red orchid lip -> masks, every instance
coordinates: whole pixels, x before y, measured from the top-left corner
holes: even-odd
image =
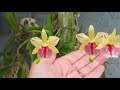
[[[109,44],[107,45],[108,49],[108,50],[112,58],[112,54],[113,48],[114,46]]]
[[[108,58],[110,57],[113,58],[111,57],[117,58],[120,54],[120,47],[116,47],[113,45],[108,44],[102,48],[101,52],[104,56]]]
[[[52,56],[53,52],[48,46],[42,46],[42,47],[38,49],[38,56],[40,56],[42,58],[50,58]]]
[[[98,45],[94,42],[90,42],[86,45],[85,46],[85,50],[87,54],[91,55],[95,55],[100,51],[94,48],[98,47],[96,46]]]

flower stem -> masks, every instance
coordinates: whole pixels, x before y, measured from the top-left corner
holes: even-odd
[[[58,35],[59,31],[60,33],[61,28],[60,28],[55,35],[55,36]]]
[[[20,53],[19,52],[22,47],[30,40],[29,39],[25,40],[22,44],[21,43],[17,50],[17,56],[19,61],[20,61],[22,67],[23,63],[23,62],[20,56]]]

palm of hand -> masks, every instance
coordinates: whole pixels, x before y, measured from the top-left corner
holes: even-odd
[[[105,58],[101,55],[93,56],[94,61],[92,62],[94,63],[90,63],[88,60],[88,56],[83,50],[82,52],[78,50],[76,51],[75,51],[62,57],[58,58],[55,61],[55,56],[54,54],[51,58],[47,59],[41,59],[41,62],[38,64],[37,65],[35,61],[34,61],[31,67],[30,74],[29,72],[29,77],[34,78],[99,78],[103,72],[104,70],[104,66],[102,65],[107,59]]]

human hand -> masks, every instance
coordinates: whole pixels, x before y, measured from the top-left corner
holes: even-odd
[[[33,62],[31,67],[30,72],[28,77],[31,78],[99,78],[101,76],[105,69],[103,65],[102,64],[108,59],[104,57],[100,54],[95,56],[93,56],[94,61],[91,64],[88,59],[89,56],[84,52],[86,51],[82,51],[78,50],[76,51],[74,51],[62,57],[56,59],[56,55],[54,54],[49,58],[41,58],[41,60],[39,64],[36,64],[36,61]]]

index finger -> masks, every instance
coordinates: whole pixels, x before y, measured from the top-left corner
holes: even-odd
[[[105,68],[103,65],[100,65],[98,66],[90,73],[83,78],[99,78],[102,74],[104,72]]]

